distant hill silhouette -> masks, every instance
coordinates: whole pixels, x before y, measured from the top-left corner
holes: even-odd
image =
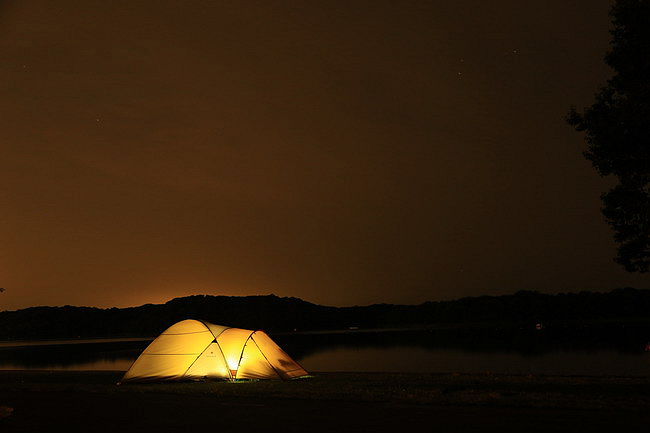
[[[15,311],[0,311],[0,340],[74,338],[135,336],[149,337],[156,335],[175,322],[188,318],[202,319],[219,324],[250,329],[264,329],[271,332],[328,330],[357,328],[484,326],[521,326],[532,327],[539,322],[547,326],[560,323],[577,325],[631,322],[650,322],[650,290],[624,288],[605,293],[585,292],[550,295],[531,291],[521,291],[512,295],[469,297],[451,301],[427,302],[417,305],[378,304],[366,306],[340,307],[322,306],[291,297],[278,297],[274,295],[235,297],[198,295],[174,299],[164,304],[148,304],[137,307],[106,309],[68,306],[60,307],[33,307]]]

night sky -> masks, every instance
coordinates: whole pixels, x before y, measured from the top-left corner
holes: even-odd
[[[273,293],[331,305],[420,302],[486,294],[506,294],[525,289],[549,293],[648,286],[648,276],[629,274],[613,262],[616,246],[600,212],[600,194],[612,183],[598,176],[581,154],[585,147],[582,137],[563,121],[570,106],[586,107],[611,73],[602,61],[609,44],[609,1],[353,1],[194,1],[17,0],[0,2],[0,288],[0,310],[39,305],[127,306],[161,302],[189,294],[241,295]]]

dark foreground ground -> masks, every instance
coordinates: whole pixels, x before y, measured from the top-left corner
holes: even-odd
[[[537,376],[327,373],[317,373],[313,378],[287,382],[276,381],[235,383],[219,382],[179,383],[115,386],[121,372],[84,372],[0,371],[0,432],[176,432],[352,432],[407,432],[411,430],[445,432],[533,432],[582,431],[650,432],[650,378],[551,377]]]

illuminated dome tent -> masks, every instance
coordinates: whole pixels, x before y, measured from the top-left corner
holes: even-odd
[[[233,380],[238,379],[291,379],[307,375],[306,371],[292,359],[263,331],[254,331],[227,327],[196,320],[184,320],[169,327],[146,348],[125,374],[120,383],[142,381],[186,380],[212,378]]]

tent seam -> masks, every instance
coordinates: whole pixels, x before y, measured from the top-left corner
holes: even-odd
[[[233,328],[229,327],[224,327],[224,329],[217,335],[215,335],[212,331],[212,330],[203,320],[199,320],[208,330],[213,336],[214,338],[213,342],[217,345],[222,356],[222,359],[231,380],[233,379],[232,372],[231,372],[227,361],[219,342],[217,340],[219,336],[223,334],[226,330],[231,329]]]
[[[210,332],[209,328],[204,331],[189,332],[183,333],[163,333],[159,335],[184,335],[195,334],[199,333]]]
[[[174,354],[160,353],[144,353],[141,355],[152,356],[185,356],[198,355],[202,354],[205,350],[204,348],[202,352],[194,353],[178,353]]]
[[[186,377],[187,373],[189,370],[210,346],[215,340],[213,339],[212,341],[208,343],[208,344],[203,350],[194,360],[188,367],[181,377]]]
[[[251,338],[254,343],[271,368],[273,369],[280,379],[285,380],[282,376],[278,371],[268,359],[265,354],[256,342],[252,335],[258,331],[254,331],[251,335]]]
[[[241,359],[242,361],[244,351],[249,338],[250,340],[255,331],[251,331],[250,335],[248,336],[243,345],[237,365],[237,370],[236,370],[238,373],[241,363]],[[235,379],[237,374],[236,372],[234,379]]]
[[[124,380],[126,376],[136,363],[144,356],[146,351],[155,341],[159,339],[161,334],[158,337],[154,338],[154,339],[132,363],[125,373],[122,378],[117,384],[121,384]],[[169,329],[169,328],[170,327],[166,328]]]

